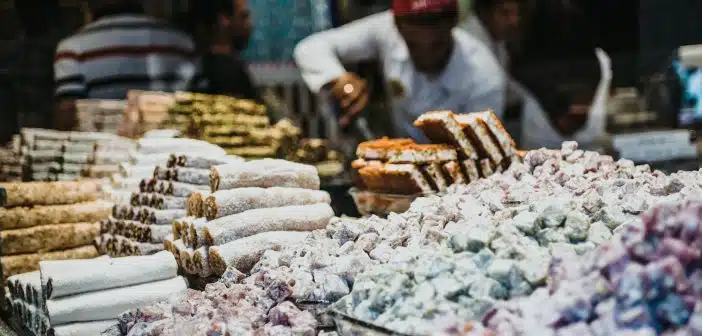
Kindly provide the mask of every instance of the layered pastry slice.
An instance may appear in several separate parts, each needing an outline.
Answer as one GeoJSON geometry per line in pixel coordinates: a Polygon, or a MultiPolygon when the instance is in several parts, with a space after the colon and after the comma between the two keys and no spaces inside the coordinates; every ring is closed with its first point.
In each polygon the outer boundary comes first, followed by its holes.
{"type": "Polygon", "coordinates": [[[461,161],[462,168],[464,169],[466,176],[470,182],[477,181],[480,177],[480,173],[478,167],[478,166],[475,160],[468,159],[461,161]]]}
{"type": "Polygon", "coordinates": [[[506,157],[512,157],[517,151],[516,144],[512,137],[505,129],[502,123],[498,117],[494,114],[492,110],[486,110],[488,111],[478,112],[477,113],[485,123],[488,128],[499,144],[502,150],[506,157]]]}
{"type": "Polygon", "coordinates": [[[420,166],[420,169],[431,186],[433,190],[440,192],[445,192],[449,184],[447,179],[442,169],[441,164],[437,163],[431,163],[426,165],[420,166]]]}
{"type": "Polygon", "coordinates": [[[480,113],[472,113],[468,114],[455,115],[456,120],[462,128],[464,132],[471,140],[476,149],[479,153],[481,158],[489,158],[494,164],[498,164],[502,162],[504,158],[504,154],[497,142],[490,133],[491,133],[486,123],[482,119],[480,113]]]}
{"type": "Polygon", "coordinates": [[[369,165],[359,170],[359,174],[366,188],[372,191],[408,195],[432,193],[433,189],[420,170],[416,165],[410,164],[387,164],[383,165],[369,165]]]}
{"type": "Polygon", "coordinates": [[[449,161],[442,166],[445,172],[449,177],[451,185],[456,184],[465,184],[469,183],[469,182],[462,170],[459,163],[456,161],[449,161]]]}
{"type": "Polygon", "coordinates": [[[385,137],[379,139],[363,142],[358,145],[356,152],[357,157],[367,160],[372,160],[387,161],[388,149],[393,148],[397,148],[414,144],[414,141],[410,139],[392,139],[385,137]]]}
{"type": "Polygon", "coordinates": [[[432,142],[451,145],[457,147],[464,158],[478,159],[478,154],[461,127],[454,117],[455,115],[450,111],[432,111],[421,115],[414,123],[432,142]]]}

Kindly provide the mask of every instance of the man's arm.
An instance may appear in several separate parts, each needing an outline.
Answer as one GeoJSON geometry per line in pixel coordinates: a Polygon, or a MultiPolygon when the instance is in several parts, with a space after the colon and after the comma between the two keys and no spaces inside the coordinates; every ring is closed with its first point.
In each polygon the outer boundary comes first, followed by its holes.
{"type": "MultiPolygon", "coordinates": [[[[465,87],[467,91],[465,95],[464,107],[465,111],[460,111],[466,113],[492,109],[496,115],[502,119],[505,107],[505,98],[507,81],[505,73],[491,52],[482,44],[478,44],[469,54],[470,59],[466,60],[468,77],[468,83],[465,87]]],[[[464,41],[464,43],[481,43],[474,39],[464,41]]]]}
{"type": "Polygon", "coordinates": [[[75,100],[85,98],[86,94],[85,80],[83,75],[79,70],[80,65],[77,54],[69,49],[68,50],[62,42],[57,49],[54,61],[55,96],[56,102],[54,121],[55,127],[60,130],[70,130],[74,128],[77,123],[77,116],[75,100]]]}
{"type": "Polygon", "coordinates": [[[392,29],[392,15],[387,11],[358,20],[337,28],[314,34],[299,42],[294,51],[294,57],[304,79],[312,91],[316,93],[323,87],[338,78],[346,72],[341,62],[356,62],[374,58],[379,54],[381,41],[378,36],[392,29]]]}

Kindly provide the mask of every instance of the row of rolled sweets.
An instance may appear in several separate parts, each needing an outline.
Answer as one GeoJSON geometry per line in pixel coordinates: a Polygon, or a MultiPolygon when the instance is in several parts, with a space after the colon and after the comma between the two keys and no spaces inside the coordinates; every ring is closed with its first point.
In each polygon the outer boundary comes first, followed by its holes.
{"type": "Polygon", "coordinates": [[[272,232],[265,232],[233,241],[223,245],[209,247],[209,264],[213,274],[221,276],[226,271],[228,267],[233,267],[243,273],[249,272],[253,266],[257,263],[265,251],[271,249],[277,250],[300,243],[309,236],[307,232],[288,232],[274,231],[272,232]]]}
{"type": "Polygon", "coordinates": [[[243,159],[236,157],[229,156],[195,155],[186,155],[170,154],[167,163],[167,168],[172,168],[179,167],[201,169],[208,169],[216,165],[238,163],[243,162],[243,159]]]}
{"type": "Polygon", "coordinates": [[[154,165],[133,165],[129,163],[121,163],[118,167],[119,173],[122,177],[129,178],[136,178],[140,179],[151,177],[153,176],[153,172],[156,166],[154,165]]]}
{"type": "Polygon", "coordinates": [[[138,221],[122,220],[111,217],[100,222],[101,227],[100,232],[115,235],[120,235],[138,241],[136,242],[153,243],[162,243],[166,237],[171,233],[171,226],[165,225],[154,225],[144,224],[138,221]]]}
{"type": "Polygon", "coordinates": [[[146,206],[154,208],[159,210],[178,209],[182,209],[186,208],[187,204],[187,198],[181,197],[168,196],[155,193],[132,193],[130,203],[133,206],[146,206]]]}
{"type": "Polygon", "coordinates": [[[204,156],[224,156],[225,151],[220,147],[201,140],[190,139],[186,138],[142,138],[137,143],[137,149],[139,153],[145,154],[168,153],[203,153],[204,156]]]}
{"type": "Polygon", "coordinates": [[[35,271],[39,269],[39,262],[42,260],[54,260],[77,259],[86,259],[98,257],[98,252],[95,246],[89,245],[72,249],[42,253],[25,254],[9,256],[4,256],[0,259],[5,278],[13,275],[35,271]]]}
{"type": "Polygon", "coordinates": [[[142,207],[133,207],[128,205],[124,205],[116,204],[112,210],[112,216],[116,219],[124,220],[141,221],[142,207]]]}
{"type": "Polygon", "coordinates": [[[231,164],[215,166],[211,168],[210,177],[210,187],[212,192],[222,190],[249,187],[256,187],[267,188],[276,186],[281,187],[301,188],[318,190],[320,187],[320,181],[317,169],[313,166],[276,159],[262,159],[239,164],[231,164]]]}
{"type": "Polygon", "coordinates": [[[157,166],[154,170],[153,175],[153,179],[174,181],[198,185],[209,185],[209,179],[210,169],[186,168],[187,167],[168,168],[157,166]]]}
{"type": "Polygon", "coordinates": [[[170,296],[186,290],[188,281],[181,277],[174,277],[166,280],[149,282],[131,286],[121,287],[98,291],[89,292],[60,298],[47,300],[46,305],[48,315],[52,325],[58,325],[77,322],[87,322],[114,318],[124,311],[163,300],[167,300],[170,296]]]}
{"type": "Polygon", "coordinates": [[[164,250],[163,243],[145,243],[133,241],[126,237],[118,235],[107,234],[103,234],[95,238],[94,242],[101,254],[106,254],[112,257],[140,256],[145,255],[150,255],[158,252],[164,250]]]}
{"type": "Polygon", "coordinates": [[[100,231],[100,225],[97,221],[90,223],[80,223],[37,226],[23,229],[9,230],[0,231],[0,239],[4,255],[9,255],[38,252],[43,252],[61,249],[72,248],[90,244],[95,236],[99,235],[100,231]]]}
{"type": "Polygon", "coordinates": [[[139,189],[141,193],[157,193],[169,196],[182,197],[187,197],[192,193],[198,191],[207,190],[207,185],[196,185],[179,182],[167,181],[152,179],[144,179],[140,182],[139,189]]]}
{"type": "Polygon", "coordinates": [[[294,231],[299,232],[316,230],[325,228],[330,220],[335,214],[329,204],[319,202],[319,204],[279,207],[275,208],[250,210],[237,214],[216,219],[205,224],[205,241],[208,246],[222,245],[242,238],[265,232],[282,231],[294,231]]]}
{"type": "Polygon", "coordinates": [[[59,205],[5,208],[0,208],[0,229],[4,230],[13,229],[27,228],[35,226],[69,223],[94,222],[108,217],[111,211],[113,203],[105,201],[92,201],[67,205],[59,205]]]}
{"type": "MultiPolygon", "coordinates": [[[[202,213],[208,220],[212,220],[230,215],[241,213],[250,210],[264,208],[271,208],[294,205],[305,205],[323,203],[329,204],[331,199],[328,193],[324,191],[307,189],[279,187],[263,188],[257,188],[242,188],[226,190],[221,190],[213,193],[205,199],[202,213]]],[[[194,208],[201,204],[194,201],[192,195],[188,200],[188,206],[194,208]]]]}
{"type": "Polygon", "coordinates": [[[160,210],[149,207],[136,207],[128,205],[116,205],[113,207],[112,216],[116,219],[138,221],[145,224],[166,225],[171,225],[174,220],[186,216],[186,210],[182,209],[172,209],[160,210]]]}
{"type": "Polygon", "coordinates": [[[171,252],[163,251],[149,256],[135,256],[119,258],[98,258],[86,260],[44,261],[40,263],[42,285],[45,289],[45,297],[50,300],[79,294],[135,285],[169,279],[177,276],[177,263],[171,252]]]}
{"type": "Polygon", "coordinates": [[[84,181],[64,182],[24,182],[2,183],[0,186],[6,189],[7,193],[6,207],[20,206],[41,205],[54,205],[71,204],[98,200],[100,193],[100,181],[90,180],[82,180],[84,181]]]}
{"type": "Polygon", "coordinates": [[[152,208],[147,207],[143,207],[141,217],[143,223],[145,224],[164,225],[169,226],[176,219],[186,216],[187,212],[185,209],[176,209],[160,210],[152,208]]]}

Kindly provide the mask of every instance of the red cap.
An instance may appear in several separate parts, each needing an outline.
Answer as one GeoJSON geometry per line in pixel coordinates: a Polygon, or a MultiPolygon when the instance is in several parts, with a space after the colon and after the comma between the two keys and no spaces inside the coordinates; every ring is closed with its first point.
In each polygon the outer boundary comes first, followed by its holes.
{"type": "Polygon", "coordinates": [[[395,15],[410,15],[414,14],[437,13],[452,11],[456,11],[458,7],[456,0],[392,0],[392,10],[395,15]]]}

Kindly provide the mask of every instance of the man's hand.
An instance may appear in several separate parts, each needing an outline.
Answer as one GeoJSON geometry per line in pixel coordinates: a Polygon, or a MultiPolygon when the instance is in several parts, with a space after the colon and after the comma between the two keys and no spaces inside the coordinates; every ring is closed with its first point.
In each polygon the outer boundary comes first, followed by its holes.
{"type": "Polygon", "coordinates": [[[347,72],[341,76],[330,84],[330,90],[333,96],[340,101],[340,104],[344,112],[340,119],[339,123],[342,128],[347,127],[354,119],[366,106],[369,100],[369,94],[366,82],[353,73],[347,72]]]}

